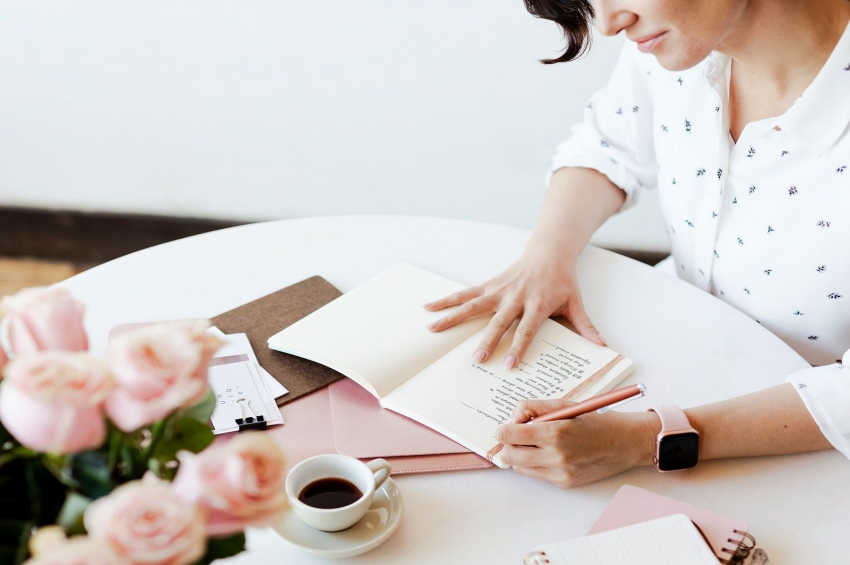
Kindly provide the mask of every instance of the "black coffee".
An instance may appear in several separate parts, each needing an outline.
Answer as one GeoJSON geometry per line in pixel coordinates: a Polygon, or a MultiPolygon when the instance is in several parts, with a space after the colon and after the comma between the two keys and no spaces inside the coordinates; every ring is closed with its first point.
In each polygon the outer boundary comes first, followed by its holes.
{"type": "Polygon", "coordinates": [[[325,478],[313,482],[307,485],[300,493],[298,499],[302,502],[313,507],[323,509],[331,509],[340,508],[352,504],[361,498],[363,494],[354,484],[344,479],[336,478],[325,478]]]}

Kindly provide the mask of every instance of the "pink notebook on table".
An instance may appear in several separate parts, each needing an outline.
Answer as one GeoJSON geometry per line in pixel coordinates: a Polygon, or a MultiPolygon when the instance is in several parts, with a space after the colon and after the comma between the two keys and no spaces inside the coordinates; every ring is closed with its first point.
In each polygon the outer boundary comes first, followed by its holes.
{"type": "Polygon", "coordinates": [[[747,523],[630,485],[622,485],[601,515],[589,530],[587,535],[595,534],[676,514],[685,514],[700,530],[719,559],[728,560],[734,555],[739,554],[750,548],[756,541],[747,533],[748,527],[747,523]]]}
{"type": "MultiPolygon", "coordinates": [[[[335,445],[339,453],[359,458],[447,454],[468,454],[472,452],[450,439],[421,424],[389,410],[382,409],[377,399],[365,389],[350,379],[344,378],[329,386],[335,445]]],[[[476,455],[481,462],[490,465],[487,460],[476,455]]]]}
{"type": "MultiPolygon", "coordinates": [[[[336,452],[331,411],[331,396],[328,388],[324,388],[305,396],[280,408],[286,424],[269,431],[283,448],[288,468],[309,457],[320,454],[336,452]]],[[[361,457],[365,459],[380,457],[385,459],[392,465],[392,475],[485,468],[493,465],[484,459],[472,453],[457,453],[455,454],[435,454],[400,456],[384,456],[380,455],[361,457]]]]}

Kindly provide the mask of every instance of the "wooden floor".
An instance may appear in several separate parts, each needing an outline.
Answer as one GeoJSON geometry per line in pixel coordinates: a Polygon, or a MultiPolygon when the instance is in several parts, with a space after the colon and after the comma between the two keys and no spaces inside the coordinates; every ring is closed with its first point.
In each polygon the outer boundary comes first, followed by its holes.
{"type": "Polygon", "coordinates": [[[0,257],[0,297],[12,294],[24,288],[38,286],[47,286],[68,278],[87,269],[91,265],[82,265],[74,263],[56,261],[0,257]]]}

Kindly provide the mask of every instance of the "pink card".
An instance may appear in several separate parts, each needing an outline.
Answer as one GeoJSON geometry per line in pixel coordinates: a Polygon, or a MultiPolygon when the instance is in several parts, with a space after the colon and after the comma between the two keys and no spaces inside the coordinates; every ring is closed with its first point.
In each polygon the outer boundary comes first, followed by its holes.
{"type": "Polygon", "coordinates": [[[588,532],[587,535],[615,529],[675,514],[684,514],[694,522],[719,558],[728,558],[743,541],[743,533],[748,531],[748,525],[744,522],[630,485],[622,485],[606,508],[588,532]]]}

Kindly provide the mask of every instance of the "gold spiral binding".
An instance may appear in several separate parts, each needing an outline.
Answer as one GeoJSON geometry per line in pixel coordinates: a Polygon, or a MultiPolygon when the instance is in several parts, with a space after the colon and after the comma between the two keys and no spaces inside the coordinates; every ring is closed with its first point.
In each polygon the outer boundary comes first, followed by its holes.
{"type": "Polygon", "coordinates": [[[742,540],[738,541],[731,539],[727,539],[727,542],[737,544],[734,550],[727,548],[722,548],[721,551],[730,554],[729,559],[720,559],[721,563],[728,565],[742,565],[744,561],[749,555],[756,545],[756,540],[751,534],[735,529],[734,533],[742,536],[742,540]]]}
{"type": "Polygon", "coordinates": [[[535,551],[526,555],[523,559],[523,565],[547,565],[551,562],[546,558],[546,553],[539,551],[535,551]]]}

